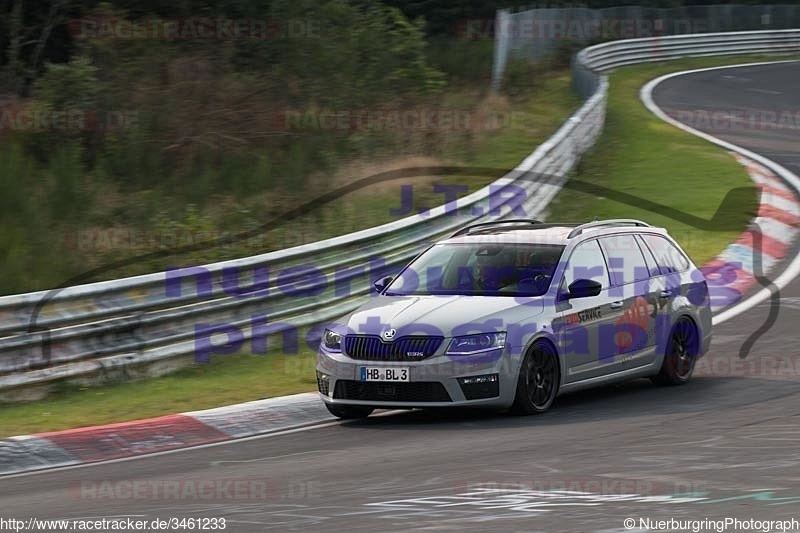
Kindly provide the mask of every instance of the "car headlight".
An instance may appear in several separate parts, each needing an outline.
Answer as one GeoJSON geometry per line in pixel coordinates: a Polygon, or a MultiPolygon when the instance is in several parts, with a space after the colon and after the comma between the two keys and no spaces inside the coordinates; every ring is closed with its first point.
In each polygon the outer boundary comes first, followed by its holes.
{"type": "Polygon", "coordinates": [[[341,352],[341,344],[342,336],[338,333],[332,330],[326,329],[322,337],[322,344],[327,351],[334,352],[341,352]]]}
{"type": "Polygon", "coordinates": [[[506,332],[496,332],[494,333],[489,333],[454,337],[447,350],[447,354],[454,355],[467,355],[485,352],[504,348],[506,340],[506,332]]]}

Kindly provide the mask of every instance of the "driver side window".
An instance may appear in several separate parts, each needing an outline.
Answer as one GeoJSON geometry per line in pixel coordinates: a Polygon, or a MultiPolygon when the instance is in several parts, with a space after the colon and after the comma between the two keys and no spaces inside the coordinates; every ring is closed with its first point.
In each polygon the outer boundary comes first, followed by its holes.
{"type": "Polygon", "coordinates": [[[574,249],[565,266],[564,274],[561,286],[562,291],[567,291],[570,284],[577,279],[589,279],[599,282],[604,290],[609,287],[609,277],[605,259],[597,240],[592,240],[580,244],[574,249]]]}

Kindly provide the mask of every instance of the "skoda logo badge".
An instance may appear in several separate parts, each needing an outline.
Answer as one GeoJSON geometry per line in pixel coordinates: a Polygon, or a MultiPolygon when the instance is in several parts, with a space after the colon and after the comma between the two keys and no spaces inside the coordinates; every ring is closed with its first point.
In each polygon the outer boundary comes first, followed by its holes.
{"type": "Polygon", "coordinates": [[[382,335],[383,340],[389,341],[389,340],[393,339],[396,333],[396,329],[392,328],[383,332],[382,335]]]}

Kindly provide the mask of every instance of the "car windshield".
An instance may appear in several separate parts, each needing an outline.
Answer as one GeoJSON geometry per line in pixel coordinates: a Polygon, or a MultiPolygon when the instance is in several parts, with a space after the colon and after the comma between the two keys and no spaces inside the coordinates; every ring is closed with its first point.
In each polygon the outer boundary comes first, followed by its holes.
{"type": "Polygon", "coordinates": [[[564,249],[563,245],[520,243],[441,243],[431,247],[403,270],[400,274],[387,288],[386,295],[479,295],[502,296],[540,296],[548,290],[553,274],[564,249]]]}

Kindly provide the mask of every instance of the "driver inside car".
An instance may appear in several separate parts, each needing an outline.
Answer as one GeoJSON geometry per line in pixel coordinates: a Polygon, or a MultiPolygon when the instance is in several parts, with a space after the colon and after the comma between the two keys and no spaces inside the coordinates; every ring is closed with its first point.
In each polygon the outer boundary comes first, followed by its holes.
{"type": "Polygon", "coordinates": [[[516,271],[516,254],[514,250],[504,250],[498,247],[490,248],[487,247],[478,251],[475,258],[475,289],[479,291],[497,291],[506,286],[514,284],[517,280],[516,271]]]}

